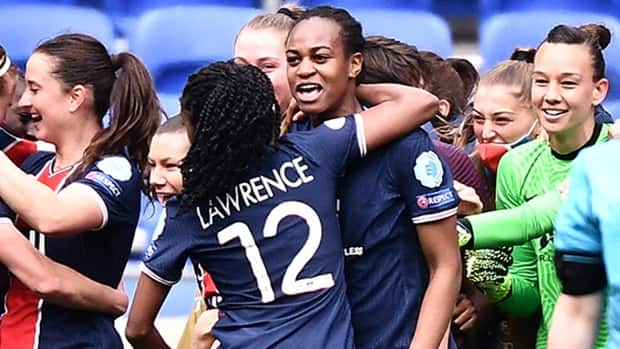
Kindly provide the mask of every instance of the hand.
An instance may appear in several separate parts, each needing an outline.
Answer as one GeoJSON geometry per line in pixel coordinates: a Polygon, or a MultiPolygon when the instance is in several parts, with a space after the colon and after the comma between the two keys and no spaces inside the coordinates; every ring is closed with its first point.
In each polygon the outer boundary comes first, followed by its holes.
{"type": "Polygon", "coordinates": [[[117,305],[115,311],[114,315],[113,313],[114,318],[116,318],[122,315],[127,311],[128,305],[129,300],[124,288],[123,280],[121,280],[118,285],[115,291],[115,296],[117,305]]]}
{"type": "Polygon", "coordinates": [[[219,318],[219,309],[212,309],[206,311],[202,313],[196,322],[192,336],[192,343],[191,347],[194,349],[204,349],[219,348],[220,344],[215,337],[211,334],[211,330],[219,318]]]}
{"type": "Polygon", "coordinates": [[[565,200],[567,196],[569,187],[569,179],[564,180],[566,181],[561,182],[558,186],[562,200],[565,200]]]}
{"type": "Polygon", "coordinates": [[[453,183],[454,188],[457,192],[460,200],[458,208],[457,214],[462,216],[474,214],[482,212],[483,205],[479,197],[473,188],[454,180],[453,183]]]}
{"type": "Polygon", "coordinates": [[[473,240],[474,236],[473,231],[469,222],[466,218],[459,218],[456,225],[457,235],[459,246],[462,249],[471,249],[473,246],[473,240]]]}
{"type": "Polygon", "coordinates": [[[512,249],[507,247],[496,249],[465,250],[465,266],[466,278],[475,284],[480,290],[484,292],[491,301],[498,302],[508,297],[512,290],[511,278],[508,272],[508,268],[512,263],[512,249]]]}
{"type": "Polygon", "coordinates": [[[473,302],[464,294],[460,294],[457,299],[457,303],[454,309],[453,314],[453,323],[458,326],[461,331],[465,332],[473,328],[476,324],[478,320],[478,315],[475,307],[473,302]]]}

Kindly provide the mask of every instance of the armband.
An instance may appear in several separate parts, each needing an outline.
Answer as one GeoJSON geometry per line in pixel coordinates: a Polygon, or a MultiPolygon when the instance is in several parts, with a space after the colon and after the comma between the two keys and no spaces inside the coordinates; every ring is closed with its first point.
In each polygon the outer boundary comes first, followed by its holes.
{"type": "Polygon", "coordinates": [[[600,257],[581,255],[567,255],[561,252],[556,251],[555,259],[557,274],[562,286],[562,293],[569,295],[584,295],[594,293],[604,288],[607,284],[607,279],[604,265],[600,262],[600,257]]]}

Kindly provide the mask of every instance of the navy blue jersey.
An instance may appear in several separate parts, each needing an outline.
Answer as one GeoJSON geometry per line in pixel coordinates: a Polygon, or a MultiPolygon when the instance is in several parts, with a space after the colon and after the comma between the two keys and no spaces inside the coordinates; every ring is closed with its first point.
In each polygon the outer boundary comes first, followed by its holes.
{"type": "MultiPolygon", "coordinates": [[[[17,217],[4,205],[0,205],[0,221],[10,219],[16,226],[34,245],[39,251],[56,262],[63,264],[94,280],[115,288],[120,281],[128,258],[140,210],[140,184],[141,178],[138,168],[124,156],[118,155],[106,156],[91,166],[73,182],[67,183],[75,167],[53,171],[54,153],[36,152],[23,163],[23,169],[57,192],[68,185],[78,186],[84,191],[84,195],[92,195],[100,204],[104,220],[98,229],[66,237],[48,237],[30,228],[21,218],[17,217]]],[[[42,300],[16,278],[12,277],[6,300],[7,311],[0,325],[0,349],[43,348],[122,348],[122,343],[114,327],[113,319],[107,315],[86,311],[79,311],[62,307],[42,300]]],[[[75,214],[81,214],[78,207],[75,214]]]]}
{"type": "Polygon", "coordinates": [[[345,179],[340,184],[340,210],[339,215],[345,247],[345,270],[348,297],[351,304],[356,348],[408,348],[414,333],[422,299],[428,284],[428,267],[416,233],[415,225],[437,221],[456,214],[458,197],[452,186],[452,176],[448,167],[435,151],[432,142],[424,130],[418,129],[402,139],[371,154],[368,158],[351,168],[345,179]]]}
{"type": "Polygon", "coordinates": [[[190,212],[179,215],[176,199],[168,202],[165,229],[147,250],[142,271],[161,284],[171,285],[178,281],[187,257],[199,263],[210,274],[219,293],[220,318],[212,332],[226,348],[353,348],[353,338],[344,282],[342,244],[336,213],[336,184],[346,165],[366,154],[362,119],[358,116],[330,120],[310,131],[288,134],[282,138],[278,146],[257,166],[250,169],[248,175],[228,194],[213,199],[190,212]]]}

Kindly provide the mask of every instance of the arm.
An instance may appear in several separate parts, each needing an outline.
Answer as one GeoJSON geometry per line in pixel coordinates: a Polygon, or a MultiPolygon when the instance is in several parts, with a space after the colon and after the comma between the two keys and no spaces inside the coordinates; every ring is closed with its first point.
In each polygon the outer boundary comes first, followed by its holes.
{"type": "MultiPolygon", "coordinates": [[[[537,257],[534,247],[530,241],[522,245],[515,247],[513,254],[513,263],[509,270],[509,274],[503,287],[508,294],[500,294],[501,297],[507,297],[497,305],[503,310],[518,316],[525,317],[533,315],[540,306],[540,296],[538,288],[538,280],[537,257]]],[[[518,158],[511,157],[509,152],[500,162],[497,178],[496,197],[496,208],[501,209],[512,208],[518,206],[522,203],[516,191],[519,186],[520,179],[515,177],[513,164],[509,161],[519,161],[518,158]]],[[[503,299],[490,299],[496,301],[503,299]]]]}
{"type": "Polygon", "coordinates": [[[88,310],[112,314],[118,316],[124,313],[127,307],[127,296],[121,291],[98,283],[61,264],[56,263],[39,253],[11,223],[0,223],[0,262],[6,266],[15,277],[45,300],[70,308],[88,310]]]}
{"type": "Polygon", "coordinates": [[[549,337],[548,346],[551,349],[574,349],[592,348],[595,341],[603,309],[604,299],[603,292],[599,291],[592,294],[578,296],[561,294],[555,306],[549,337]]]}
{"type": "Polygon", "coordinates": [[[158,283],[141,272],[129,314],[125,335],[134,348],[147,348],[151,349],[162,348],[169,348],[154,325],[155,319],[171,287],[158,283]]]}
{"type": "Polygon", "coordinates": [[[520,245],[535,238],[541,237],[544,233],[553,229],[553,223],[561,203],[560,193],[556,190],[552,190],[521,205],[513,208],[487,212],[465,218],[469,224],[471,237],[467,245],[476,249],[493,248],[520,245]]]}
{"type": "Polygon", "coordinates": [[[0,196],[7,205],[21,217],[34,229],[44,234],[69,235],[94,229],[100,226],[104,219],[102,211],[95,195],[85,195],[84,189],[77,186],[71,185],[57,193],[45,185],[39,182],[32,176],[27,174],[12,163],[4,153],[0,152],[0,196]],[[80,214],[75,214],[75,207],[80,207],[80,214]]]}
{"type": "Polygon", "coordinates": [[[410,348],[437,348],[450,322],[461,282],[461,268],[459,250],[454,232],[455,216],[451,217],[437,222],[422,224],[416,226],[421,246],[427,261],[430,274],[429,283],[424,296],[415,333],[410,348]]]}
{"type": "Polygon", "coordinates": [[[595,209],[596,204],[593,200],[601,200],[593,192],[592,187],[600,182],[590,178],[588,170],[594,168],[602,168],[594,163],[585,164],[587,157],[580,155],[573,163],[570,175],[570,187],[555,223],[556,271],[562,286],[562,292],[555,307],[549,337],[549,348],[593,348],[604,307],[604,289],[607,284],[607,280],[603,257],[603,249],[601,233],[595,209]]]}
{"type": "Polygon", "coordinates": [[[359,99],[372,105],[372,107],[360,113],[363,120],[366,144],[368,151],[390,142],[409,133],[433,117],[437,110],[438,100],[435,96],[421,89],[395,84],[362,84],[357,89],[357,95],[359,99]]]}

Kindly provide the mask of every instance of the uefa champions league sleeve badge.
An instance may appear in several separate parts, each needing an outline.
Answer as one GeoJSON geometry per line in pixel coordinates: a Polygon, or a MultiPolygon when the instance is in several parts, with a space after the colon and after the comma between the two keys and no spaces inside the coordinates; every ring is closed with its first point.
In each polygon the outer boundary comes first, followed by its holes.
{"type": "Polygon", "coordinates": [[[428,188],[435,188],[440,186],[443,180],[443,175],[444,173],[441,161],[433,151],[427,151],[422,153],[417,157],[414,169],[415,178],[424,186],[428,188]]]}

